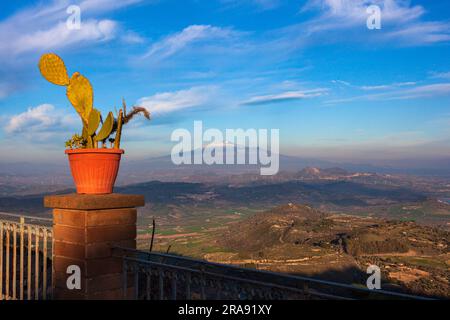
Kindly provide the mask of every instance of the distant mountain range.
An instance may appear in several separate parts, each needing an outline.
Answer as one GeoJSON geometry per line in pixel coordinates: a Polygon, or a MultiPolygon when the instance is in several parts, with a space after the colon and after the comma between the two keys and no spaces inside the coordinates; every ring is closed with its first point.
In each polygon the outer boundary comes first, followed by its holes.
{"type": "MultiPolygon", "coordinates": [[[[119,180],[128,183],[140,182],[156,179],[166,181],[190,181],[188,177],[196,178],[207,176],[211,177],[216,176],[222,176],[242,174],[259,174],[260,165],[209,165],[205,164],[187,165],[173,165],[170,154],[169,156],[151,158],[140,160],[125,160],[122,164],[119,180]]],[[[429,163],[409,160],[394,162],[390,165],[379,166],[367,163],[351,163],[325,160],[314,158],[298,157],[280,154],[279,157],[279,172],[297,172],[309,167],[338,169],[351,172],[367,172],[385,174],[405,174],[450,176],[450,159],[435,160],[429,163]]],[[[246,154],[257,154],[259,150],[246,148],[246,154]]],[[[332,171],[321,171],[325,175],[332,171]]]]}
{"type": "MultiPolygon", "coordinates": [[[[381,184],[364,184],[342,179],[320,179],[318,180],[300,180],[224,183],[214,183],[170,182],[153,181],[128,185],[115,188],[115,192],[144,195],[148,204],[169,205],[185,205],[189,206],[202,205],[213,207],[219,204],[223,206],[241,205],[264,206],[269,206],[280,203],[301,201],[315,205],[327,205],[335,207],[342,207],[367,206],[375,204],[402,202],[415,202],[427,200],[423,193],[397,185],[381,184]]],[[[44,195],[51,193],[64,193],[73,192],[73,189],[63,189],[53,192],[38,193],[23,196],[13,195],[6,195],[0,198],[0,211],[21,211],[38,213],[45,210],[42,205],[44,195]]],[[[311,170],[307,169],[299,173],[301,175],[311,170]]],[[[336,168],[331,171],[341,171],[336,168]]]]}
{"type": "MultiPolygon", "coordinates": [[[[223,176],[249,175],[259,175],[260,171],[259,165],[208,165],[204,164],[188,165],[174,165],[170,155],[136,160],[128,159],[126,154],[122,161],[117,183],[119,185],[126,185],[154,180],[167,181],[206,182],[223,180],[223,176]]],[[[408,160],[391,162],[387,165],[375,165],[367,163],[345,163],[337,161],[330,161],[313,158],[299,157],[279,154],[280,170],[278,176],[294,173],[299,178],[323,178],[329,175],[345,175],[349,172],[366,172],[384,174],[404,174],[450,176],[450,159],[442,159],[430,161],[408,160]],[[318,173],[310,168],[325,168],[318,173]]],[[[72,180],[68,162],[63,161],[56,163],[16,162],[12,163],[0,162],[0,193],[2,188],[19,189],[23,186],[50,187],[50,191],[61,186],[72,186],[72,180]]],[[[247,155],[252,154],[257,154],[259,150],[255,149],[244,148],[247,155]]],[[[280,180],[275,176],[272,180],[280,180]]],[[[192,157],[194,151],[190,151],[192,157]]]]}

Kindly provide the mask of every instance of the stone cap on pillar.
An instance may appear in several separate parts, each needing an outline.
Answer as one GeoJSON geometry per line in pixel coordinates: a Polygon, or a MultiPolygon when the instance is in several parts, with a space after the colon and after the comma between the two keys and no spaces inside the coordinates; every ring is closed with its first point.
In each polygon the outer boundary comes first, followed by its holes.
{"type": "Polygon", "coordinates": [[[110,194],[101,194],[97,195],[93,194],[81,194],[71,193],[73,194],[56,195],[44,196],[44,207],[58,209],[92,210],[112,209],[119,208],[126,208],[141,207],[145,205],[145,200],[143,195],[117,194],[116,193],[110,194]]]}

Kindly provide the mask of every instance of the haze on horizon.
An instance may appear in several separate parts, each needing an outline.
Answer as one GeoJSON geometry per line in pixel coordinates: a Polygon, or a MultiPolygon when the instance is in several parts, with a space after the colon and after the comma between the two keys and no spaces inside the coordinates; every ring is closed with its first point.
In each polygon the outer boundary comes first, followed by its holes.
{"type": "Polygon", "coordinates": [[[256,0],[174,1],[125,0],[120,2],[108,0],[2,2],[0,13],[0,120],[0,162],[63,162],[64,141],[80,130],[79,119],[67,100],[63,90],[48,83],[40,76],[36,63],[43,52],[54,52],[63,57],[70,73],[79,71],[89,78],[94,88],[94,106],[104,112],[121,104],[122,96],[131,104],[146,106],[154,118],[151,122],[138,121],[126,129],[123,143],[128,159],[141,159],[169,154],[174,143],[170,141],[170,133],[177,128],[192,130],[194,120],[202,120],[205,126],[222,130],[229,128],[280,128],[280,154],[345,162],[426,166],[433,167],[450,159],[450,27],[449,19],[450,4],[443,1],[358,0],[310,0],[306,1],[256,0]],[[368,4],[380,5],[382,26],[381,30],[369,30],[366,26],[368,4]],[[66,9],[71,3],[81,7],[81,30],[68,30],[66,9]]]}

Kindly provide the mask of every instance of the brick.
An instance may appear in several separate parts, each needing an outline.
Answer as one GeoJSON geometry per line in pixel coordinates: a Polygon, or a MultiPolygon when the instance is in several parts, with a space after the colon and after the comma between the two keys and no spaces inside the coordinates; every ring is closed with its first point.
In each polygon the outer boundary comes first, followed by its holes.
{"type": "Polygon", "coordinates": [[[58,225],[54,225],[53,228],[53,235],[55,240],[80,244],[84,244],[85,242],[85,229],[83,228],[77,228],[66,226],[58,225]]]}
{"type": "Polygon", "coordinates": [[[86,230],[86,243],[92,243],[110,241],[127,240],[136,238],[136,224],[130,225],[117,225],[111,226],[89,227],[86,230]]]}
{"type": "Polygon", "coordinates": [[[67,268],[71,265],[76,265],[80,267],[81,273],[82,278],[98,276],[99,275],[104,275],[122,272],[122,259],[109,257],[100,259],[80,260],[59,256],[55,256],[54,263],[54,271],[64,273],[64,275],[67,271],[67,268]]]}
{"type": "MultiPolygon", "coordinates": [[[[116,274],[102,275],[89,278],[81,278],[81,289],[73,289],[73,290],[81,293],[85,293],[89,292],[92,293],[105,291],[109,290],[122,289],[123,283],[123,273],[114,273],[116,274]]],[[[54,287],[61,289],[67,289],[67,280],[70,275],[65,273],[59,272],[54,272],[53,279],[54,287]]],[[[127,287],[132,287],[134,284],[134,276],[132,273],[128,273],[127,278],[127,287]]]]}
{"type": "Polygon", "coordinates": [[[109,290],[122,289],[123,279],[122,273],[117,273],[115,274],[103,275],[91,278],[86,279],[87,288],[90,293],[99,292],[109,290]]]}
{"type": "Polygon", "coordinates": [[[78,210],[62,209],[54,209],[53,212],[53,223],[56,225],[60,225],[76,227],[82,227],[84,228],[86,224],[86,215],[87,211],[78,210]]]}
{"type": "Polygon", "coordinates": [[[113,254],[111,246],[117,246],[131,248],[136,248],[136,240],[121,240],[123,241],[102,242],[87,244],[85,248],[86,256],[87,259],[98,258],[108,257],[113,254]]]}
{"type": "Polygon", "coordinates": [[[54,255],[59,256],[63,256],[68,258],[72,258],[82,260],[86,258],[86,248],[84,245],[67,242],[55,240],[53,245],[53,249],[54,255]]]}
{"type": "Polygon", "coordinates": [[[111,258],[95,259],[86,260],[86,277],[93,277],[101,275],[105,275],[117,273],[121,273],[122,271],[123,263],[121,258],[115,258],[109,257],[111,258]]]}
{"type": "Polygon", "coordinates": [[[86,217],[86,227],[97,226],[120,225],[127,225],[136,224],[137,216],[137,210],[133,208],[127,209],[115,209],[101,210],[89,211],[86,217]]]}
{"type": "Polygon", "coordinates": [[[81,276],[85,278],[86,272],[86,261],[82,259],[78,259],[70,258],[62,256],[54,255],[53,264],[53,269],[54,271],[59,272],[66,274],[67,270],[67,268],[71,265],[76,265],[80,267],[81,271],[81,276]]]}

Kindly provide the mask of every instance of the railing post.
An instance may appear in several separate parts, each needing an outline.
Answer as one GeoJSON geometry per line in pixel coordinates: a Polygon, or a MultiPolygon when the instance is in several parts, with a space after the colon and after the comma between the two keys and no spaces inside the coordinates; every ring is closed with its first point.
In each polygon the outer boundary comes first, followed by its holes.
{"type": "Polygon", "coordinates": [[[122,259],[113,256],[112,249],[114,245],[136,249],[136,220],[137,212],[136,207],[144,205],[144,197],[139,195],[108,194],[104,195],[91,195],[69,194],[70,195],[47,196],[44,200],[44,205],[53,209],[53,260],[52,264],[53,272],[53,299],[122,299],[124,295],[122,286],[123,272],[123,266],[122,259]],[[74,284],[76,271],[68,272],[70,266],[79,267],[81,288],[69,288],[67,282],[74,284]]]}
{"type": "Polygon", "coordinates": [[[19,270],[20,268],[19,274],[20,272],[19,279],[19,299],[22,300],[24,299],[24,231],[25,219],[22,217],[20,217],[20,266],[19,270]]]}

